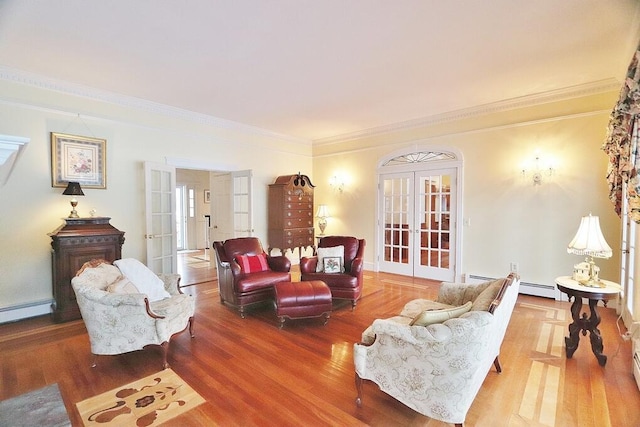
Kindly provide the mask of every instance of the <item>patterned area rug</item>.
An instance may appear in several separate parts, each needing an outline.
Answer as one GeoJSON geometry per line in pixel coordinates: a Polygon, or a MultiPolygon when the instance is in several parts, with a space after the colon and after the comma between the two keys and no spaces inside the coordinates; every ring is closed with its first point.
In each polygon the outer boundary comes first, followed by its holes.
{"type": "Polygon", "coordinates": [[[128,425],[141,427],[146,426],[156,426],[189,410],[206,401],[171,369],[167,369],[134,382],[114,389],[76,404],[78,410],[85,426],[119,426],[128,425]]]}
{"type": "Polygon", "coordinates": [[[0,426],[10,426],[14,427],[31,426],[53,427],[72,426],[69,419],[57,384],[53,384],[46,387],[11,398],[0,402],[0,426]]]}

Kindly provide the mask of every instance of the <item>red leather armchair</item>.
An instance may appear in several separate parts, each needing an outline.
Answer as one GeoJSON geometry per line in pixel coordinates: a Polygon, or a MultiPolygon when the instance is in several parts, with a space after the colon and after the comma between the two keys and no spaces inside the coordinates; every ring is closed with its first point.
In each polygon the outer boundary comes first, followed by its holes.
{"type": "Polygon", "coordinates": [[[363,284],[363,266],[364,258],[365,240],[347,236],[327,236],[321,238],[318,244],[318,248],[326,248],[340,246],[344,246],[344,273],[332,273],[316,272],[318,260],[317,256],[311,257],[304,257],[300,259],[301,281],[307,281],[320,280],[326,283],[330,287],[333,299],[346,299],[351,300],[353,310],[356,306],[357,300],[361,297],[363,284]]]}
{"type": "Polygon", "coordinates": [[[217,241],[213,243],[216,255],[218,283],[221,303],[226,303],[238,309],[242,318],[245,318],[245,310],[247,306],[265,301],[272,301],[274,297],[273,287],[274,283],[291,281],[290,271],[291,263],[285,256],[278,256],[272,257],[265,253],[259,240],[251,237],[229,239],[223,242],[217,241]],[[236,258],[241,255],[253,255],[265,254],[269,268],[265,271],[260,271],[247,273],[243,272],[236,258]]]}

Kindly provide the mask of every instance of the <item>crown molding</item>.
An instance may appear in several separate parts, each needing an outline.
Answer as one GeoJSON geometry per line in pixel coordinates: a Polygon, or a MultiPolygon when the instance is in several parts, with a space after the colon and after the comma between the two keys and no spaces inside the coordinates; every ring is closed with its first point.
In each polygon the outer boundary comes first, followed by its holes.
{"type": "Polygon", "coordinates": [[[161,115],[177,118],[226,130],[238,131],[295,143],[311,145],[311,140],[278,133],[266,129],[179,108],[135,97],[123,95],[82,85],[58,80],[37,74],[0,65],[0,80],[4,80],[48,90],[60,92],[66,94],[135,109],[161,115]]]}
{"type": "Polygon", "coordinates": [[[607,92],[620,89],[622,83],[614,78],[607,79],[550,91],[503,100],[495,102],[406,121],[398,122],[386,125],[319,139],[312,140],[314,146],[338,144],[351,140],[362,138],[368,138],[392,132],[414,129],[458,120],[467,119],[493,113],[533,106],[607,92]]]}

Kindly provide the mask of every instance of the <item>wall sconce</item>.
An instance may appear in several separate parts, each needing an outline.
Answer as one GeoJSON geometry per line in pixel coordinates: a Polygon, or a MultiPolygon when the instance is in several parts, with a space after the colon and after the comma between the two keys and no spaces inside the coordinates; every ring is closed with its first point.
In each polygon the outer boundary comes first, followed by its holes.
{"type": "Polygon", "coordinates": [[[316,217],[320,220],[318,220],[318,225],[320,229],[320,235],[318,236],[324,236],[324,232],[327,225],[327,218],[331,218],[330,217],[329,211],[327,206],[323,204],[320,204],[316,213],[316,217]]]}
{"type": "Polygon", "coordinates": [[[341,193],[344,191],[345,181],[343,177],[336,175],[334,175],[329,181],[330,186],[335,189],[339,191],[341,193]]]}
{"type": "Polygon", "coordinates": [[[543,176],[552,176],[555,171],[553,167],[552,162],[548,160],[545,165],[542,161],[540,157],[539,153],[536,153],[535,158],[533,162],[529,162],[523,166],[522,170],[522,174],[524,178],[530,176],[532,179],[534,185],[541,185],[543,181],[543,176]]]}
{"type": "Polygon", "coordinates": [[[68,218],[79,218],[78,214],[76,210],[76,207],[78,203],[76,196],[84,196],[84,194],[79,183],[77,182],[69,182],[62,194],[65,195],[72,195],[70,202],[72,209],[68,218]]]}

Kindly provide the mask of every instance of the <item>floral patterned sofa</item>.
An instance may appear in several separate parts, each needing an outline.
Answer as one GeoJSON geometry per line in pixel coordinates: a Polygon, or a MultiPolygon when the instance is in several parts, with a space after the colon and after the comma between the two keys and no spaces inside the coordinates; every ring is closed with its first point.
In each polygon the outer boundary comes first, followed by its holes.
{"type": "Polygon", "coordinates": [[[180,276],[176,274],[166,275],[156,275],[143,264],[134,259],[116,260],[113,265],[102,259],[86,262],[71,281],[82,316],[88,332],[92,352],[94,356],[92,366],[96,367],[96,355],[114,355],[139,350],[151,345],[160,346],[163,356],[163,368],[168,368],[167,353],[170,339],[173,335],[183,331],[189,326],[190,333],[193,338],[193,319],[195,308],[195,299],[181,292],[179,288],[180,276]]]}
{"type": "Polygon", "coordinates": [[[475,397],[492,365],[500,372],[499,351],[518,295],[519,277],[512,273],[508,277],[479,284],[457,283],[442,283],[436,300],[415,300],[406,304],[400,315],[389,319],[378,319],[364,331],[361,343],[354,345],[354,357],[358,397],[355,402],[361,407],[363,379],[377,383],[380,389],[421,414],[437,420],[462,426],[475,397]]]}

